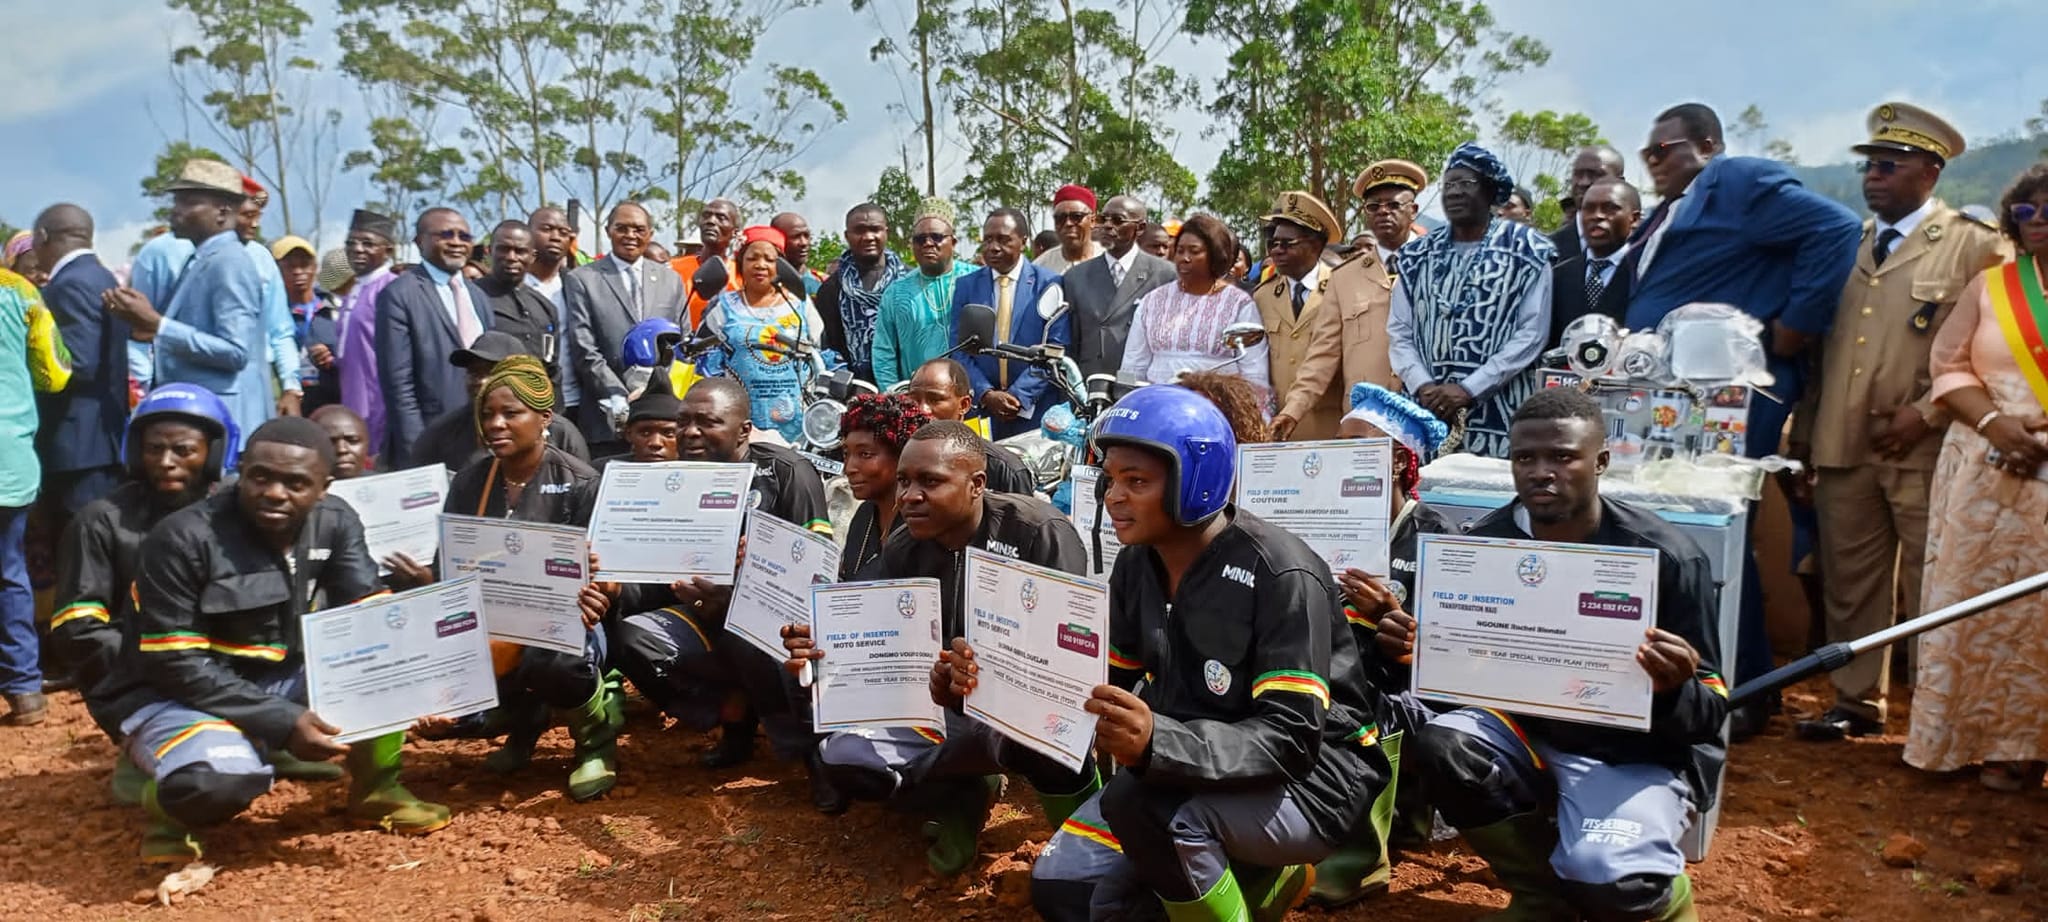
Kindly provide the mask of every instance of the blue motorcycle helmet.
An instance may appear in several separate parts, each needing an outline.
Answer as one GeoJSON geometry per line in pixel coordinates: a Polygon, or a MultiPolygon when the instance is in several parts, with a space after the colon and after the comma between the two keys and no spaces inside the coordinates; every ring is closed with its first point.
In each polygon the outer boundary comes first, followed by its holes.
{"type": "Polygon", "coordinates": [[[683,337],[683,331],[675,322],[662,318],[652,318],[640,322],[628,332],[622,344],[622,356],[624,365],[628,367],[651,368],[661,364],[662,340],[669,338],[669,344],[680,341],[683,337]]]}
{"type": "MultiPolygon", "coordinates": [[[[1178,385],[1151,385],[1136,390],[1105,411],[1095,425],[1093,440],[1099,451],[1120,446],[1147,449],[1165,456],[1169,469],[1168,497],[1172,505],[1167,511],[1177,525],[1190,526],[1202,523],[1222,511],[1231,500],[1235,462],[1236,438],[1223,412],[1202,395],[1178,385]]],[[[1098,491],[1107,481],[1098,479],[1098,491]]]]}
{"type": "Polygon", "coordinates": [[[122,462],[131,476],[139,480],[145,476],[141,469],[141,441],[144,430],[152,422],[169,419],[194,425],[207,434],[210,442],[206,476],[213,481],[219,481],[224,471],[233,470],[238,461],[241,433],[226,405],[218,396],[206,388],[186,383],[173,383],[157,387],[143,397],[134,410],[126,429],[122,449],[122,462]]]}

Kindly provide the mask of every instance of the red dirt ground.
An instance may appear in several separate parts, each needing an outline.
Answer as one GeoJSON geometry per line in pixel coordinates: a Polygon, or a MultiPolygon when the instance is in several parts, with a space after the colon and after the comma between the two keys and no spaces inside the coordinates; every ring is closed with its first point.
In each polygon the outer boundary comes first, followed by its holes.
{"type": "MultiPolygon", "coordinates": [[[[928,876],[914,822],[865,804],[834,820],[809,810],[801,770],[766,761],[715,774],[694,765],[705,740],[637,714],[623,744],[621,788],[599,803],[573,804],[562,793],[569,741],[555,730],[532,769],[506,784],[480,771],[485,743],[431,743],[408,749],[408,782],[418,794],[456,806],[453,825],[423,840],[346,829],[339,814],[344,786],[282,782],[247,815],[208,836],[208,859],[222,870],[210,885],[168,909],[135,901],[158,881],[135,862],[139,812],[110,802],[105,781],[114,752],[73,695],[62,695],[43,726],[0,730],[0,919],[459,919],[804,920],[1027,919],[1028,858],[1048,833],[1026,788],[1010,795],[981,838],[988,855],[969,876],[947,881],[928,876]]],[[[2048,793],[1998,794],[1981,789],[1969,773],[1937,778],[1903,766],[1898,735],[1830,746],[1793,742],[1782,718],[1768,736],[1735,749],[1722,823],[1710,859],[1692,868],[1706,921],[1820,919],[1951,922],[2048,918],[2048,793]],[[1896,832],[1926,845],[1914,867],[1888,867],[1880,853],[1896,832]]],[[[1405,859],[1390,893],[1335,914],[1304,910],[1293,918],[1385,922],[1466,921],[1506,902],[1482,865],[1454,840],[1405,859]]],[[[1788,695],[1789,711],[1819,711],[1811,683],[1788,695]]]]}

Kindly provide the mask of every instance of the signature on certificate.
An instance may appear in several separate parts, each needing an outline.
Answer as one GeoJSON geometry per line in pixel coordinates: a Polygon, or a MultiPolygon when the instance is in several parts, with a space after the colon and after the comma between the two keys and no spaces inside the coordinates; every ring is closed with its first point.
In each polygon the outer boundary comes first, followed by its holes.
{"type": "Polygon", "coordinates": [[[1602,697],[1606,695],[1608,689],[1605,685],[1588,682],[1582,679],[1573,679],[1566,685],[1565,692],[1575,700],[1584,701],[1602,697]]]}

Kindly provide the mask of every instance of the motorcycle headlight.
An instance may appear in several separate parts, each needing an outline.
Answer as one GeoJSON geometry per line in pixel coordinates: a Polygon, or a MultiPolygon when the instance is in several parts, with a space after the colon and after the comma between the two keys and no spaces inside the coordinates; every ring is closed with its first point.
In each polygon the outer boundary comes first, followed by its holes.
{"type": "Polygon", "coordinates": [[[817,400],[804,410],[802,418],[802,432],[806,441],[817,450],[830,450],[840,445],[840,431],[841,421],[846,409],[845,405],[835,400],[817,400]]]}

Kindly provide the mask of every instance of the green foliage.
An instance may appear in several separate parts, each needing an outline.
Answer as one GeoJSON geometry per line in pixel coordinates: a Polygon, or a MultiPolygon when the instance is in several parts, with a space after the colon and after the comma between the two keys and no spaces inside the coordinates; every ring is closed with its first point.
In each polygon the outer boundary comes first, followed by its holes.
{"type": "Polygon", "coordinates": [[[1732,140],[1741,142],[1734,153],[1770,158],[1789,164],[1796,164],[1800,161],[1791,144],[1781,137],[1772,137],[1770,126],[1761,109],[1752,103],[1739,113],[1734,124],[1728,131],[1732,140]]]}
{"type": "Polygon", "coordinates": [[[1558,200],[1568,188],[1570,159],[1579,148],[1606,142],[1589,116],[1579,113],[1560,113],[1544,110],[1533,113],[1518,111],[1510,113],[1500,123],[1495,134],[1500,143],[1499,154],[1519,185],[1530,189],[1534,196],[1532,224],[1547,231],[1554,230],[1562,224],[1562,210],[1558,200]]]}
{"type": "MultiPolygon", "coordinates": [[[[1997,140],[1973,142],[1963,155],[1949,162],[1943,170],[1935,192],[1938,197],[1957,208],[1973,203],[1995,208],[2004,192],[2020,174],[2040,160],[2043,147],[2048,145],[2048,130],[1997,140]]],[[[1822,165],[1793,166],[1794,175],[1810,188],[1839,202],[1859,214],[1868,213],[1862,198],[1860,177],[1847,161],[1822,165]]]]}
{"type": "Polygon", "coordinates": [[[1194,100],[1199,87],[1171,69],[1151,62],[1149,53],[1110,10],[1080,8],[1074,0],[1057,0],[1056,8],[1041,0],[977,0],[959,16],[958,48],[941,81],[961,102],[956,115],[969,152],[969,170],[953,192],[967,213],[979,213],[1001,205],[1028,207],[1045,203],[1058,185],[1076,181],[1107,194],[1129,192],[1170,208],[1181,208],[1193,198],[1197,179],[1171,155],[1172,132],[1162,127],[1171,110],[1194,100]]]}
{"type": "Polygon", "coordinates": [[[842,235],[836,231],[815,236],[807,262],[808,267],[819,272],[827,272],[832,268],[832,264],[846,251],[847,247],[842,235]]]}
{"type": "Polygon", "coordinates": [[[1485,4],[1463,0],[1395,0],[1374,4],[1331,0],[1189,0],[1186,31],[1233,48],[1209,109],[1215,120],[1214,133],[1231,140],[1208,177],[1205,205],[1242,230],[1251,228],[1284,190],[1306,189],[1329,203],[1349,230],[1361,223],[1349,185],[1370,162],[1386,158],[1408,159],[1434,169],[1458,142],[1474,137],[1473,111],[1485,105],[1495,80],[1547,62],[1548,50],[1537,40],[1499,30],[1485,4]]]}
{"type": "Polygon", "coordinates": [[[946,89],[942,84],[945,63],[957,54],[957,37],[952,28],[956,0],[903,0],[910,5],[907,11],[877,0],[849,0],[853,11],[869,13],[882,33],[869,52],[871,60],[889,65],[900,78],[907,74],[915,78],[917,90],[915,104],[907,100],[888,107],[910,114],[916,119],[917,133],[922,143],[926,195],[937,195],[937,148],[939,127],[943,118],[946,89]]]}
{"type": "Polygon", "coordinates": [[[292,0],[168,0],[169,8],[189,15],[199,35],[195,44],[178,46],[172,50],[173,81],[182,105],[202,110],[233,163],[266,185],[285,232],[293,227],[290,178],[308,140],[306,114],[295,106],[305,103],[310,87],[309,75],[319,66],[308,56],[304,36],[313,18],[292,0]]]}
{"type": "Polygon", "coordinates": [[[904,169],[893,166],[884,169],[879,176],[876,189],[868,199],[883,209],[889,229],[889,246],[906,260],[911,259],[912,251],[909,239],[921,197],[918,188],[904,169]]]}

